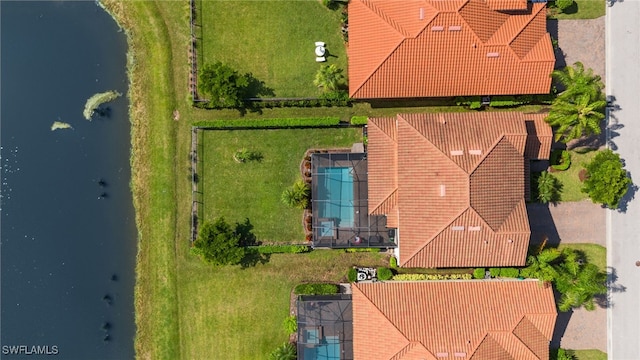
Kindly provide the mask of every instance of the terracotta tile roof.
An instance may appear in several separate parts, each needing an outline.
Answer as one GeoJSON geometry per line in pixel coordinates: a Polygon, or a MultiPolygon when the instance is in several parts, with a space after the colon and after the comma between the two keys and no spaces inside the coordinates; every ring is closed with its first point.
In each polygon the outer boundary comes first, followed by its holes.
{"type": "Polygon", "coordinates": [[[525,148],[525,157],[532,159],[547,159],[549,158],[553,141],[553,135],[551,127],[544,120],[547,115],[545,112],[541,114],[525,114],[526,119],[525,122],[528,134],[526,147],[525,148]]]}
{"type": "Polygon", "coordinates": [[[556,310],[552,289],[541,286],[538,281],[515,281],[447,281],[359,283],[353,285],[353,323],[354,339],[353,346],[355,359],[442,359],[446,353],[448,359],[462,360],[467,359],[491,360],[508,359],[548,359],[548,348],[555,324],[556,310]]]}
{"type": "MultiPolygon", "coordinates": [[[[532,117],[521,113],[508,112],[403,114],[393,118],[369,118],[368,173],[369,199],[369,212],[376,215],[388,214],[388,227],[397,227],[399,231],[399,265],[410,267],[517,266],[524,265],[530,235],[530,231],[525,204],[525,150],[530,143],[525,120],[532,117]]],[[[541,123],[540,133],[546,133],[545,124],[541,123]]]]}
{"type": "Polygon", "coordinates": [[[546,31],[546,12],[544,3],[527,4],[526,0],[411,0],[403,1],[381,0],[354,0],[349,3],[349,66],[350,96],[357,98],[438,97],[445,96],[521,94],[548,93],[551,83],[551,74],[555,61],[550,37],[546,31]],[[507,13],[498,10],[510,7],[521,10],[507,13]]]}

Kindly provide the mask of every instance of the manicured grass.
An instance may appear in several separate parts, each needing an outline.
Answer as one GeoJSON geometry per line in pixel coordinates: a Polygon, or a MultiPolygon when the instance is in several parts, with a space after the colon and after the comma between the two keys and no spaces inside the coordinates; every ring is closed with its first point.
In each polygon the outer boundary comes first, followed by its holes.
{"type": "Polygon", "coordinates": [[[280,197],[283,191],[301,178],[300,165],[306,150],[310,148],[350,148],[354,142],[362,142],[361,128],[329,128],[323,129],[251,130],[241,130],[227,131],[214,130],[204,131],[201,137],[200,158],[203,169],[199,175],[201,190],[204,195],[203,208],[201,213],[204,220],[211,220],[218,216],[223,216],[230,222],[242,222],[247,217],[254,226],[254,233],[260,241],[295,242],[299,243],[304,241],[304,233],[302,225],[302,210],[291,208],[281,202],[280,197]],[[261,154],[263,160],[238,163],[233,159],[233,153],[242,148],[261,154]]]}
{"type": "Polygon", "coordinates": [[[180,272],[184,275],[179,286],[182,333],[184,341],[181,353],[183,359],[264,359],[274,348],[288,340],[282,324],[285,317],[289,315],[290,294],[294,286],[303,282],[334,282],[345,280],[347,269],[355,264],[370,266],[383,266],[386,262],[381,253],[345,253],[341,251],[317,250],[307,254],[275,254],[271,256],[269,263],[244,270],[237,267],[225,267],[217,268],[205,265],[195,258],[185,258],[180,272]]]}
{"type": "Polygon", "coordinates": [[[599,267],[601,271],[606,271],[607,266],[606,261],[606,248],[600,245],[596,244],[559,244],[558,249],[569,248],[577,250],[584,252],[587,258],[588,262],[594,264],[599,267]]]}
{"type": "Polygon", "coordinates": [[[315,61],[315,41],[322,41],[326,43],[326,48],[330,54],[324,64],[335,64],[346,73],[347,61],[345,48],[340,31],[340,20],[341,10],[330,10],[316,0],[286,1],[197,1],[197,15],[201,30],[198,41],[198,54],[200,64],[222,61],[243,73],[252,73],[255,78],[264,82],[266,87],[273,89],[273,97],[315,97],[321,93],[313,83],[314,76],[321,65],[315,61]]]}
{"type": "Polygon", "coordinates": [[[579,201],[588,199],[588,195],[582,192],[581,193],[582,183],[579,178],[579,172],[584,168],[584,164],[588,163],[595,155],[597,151],[591,151],[585,154],[580,154],[575,151],[570,151],[571,155],[571,165],[569,169],[565,171],[559,171],[551,173],[562,183],[562,188],[560,196],[561,201],[579,201]]]}
{"type": "Polygon", "coordinates": [[[576,360],[607,360],[607,354],[599,350],[592,349],[590,350],[572,350],[575,356],[576,360]]]}
{"type": "MultiPolygon", "coordinates": [[[[551,18],[562,19],[594,19],[605,15],[605,0],[576,0],[573,6],[566,10],[565,9],[566,13],[561,13],[552,15],[551,18]]],[[[550,9],[551,14],[556,9],[550,9]]]]}

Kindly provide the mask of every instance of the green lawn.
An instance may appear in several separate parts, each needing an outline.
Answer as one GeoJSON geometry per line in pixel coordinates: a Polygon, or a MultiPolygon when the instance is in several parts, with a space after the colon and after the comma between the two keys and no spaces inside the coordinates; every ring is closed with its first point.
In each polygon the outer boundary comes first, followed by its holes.
{"type": "Polygon", "coordinates": [[[607,354],[599,350],[591,349],[593,350],[573,350],[576,360],[607,360],[607,354]]]}
{"type": "Polygon", "coordinates": [[[244,270],[237,267],[223,267],[217,268],[202,264],[196,257],[184,259],[180,271],[183,276],[178,288],[179,292],[183,342],[181,350],[182,359],[263,359],[275,348],[289,339],[281,324],[289,312],[290,292],[296,284],[303,282],[320,281],[334,282],[345,280],[347,269],[355,264],[370,266],[383,266],[388,263],[381,253],[347,253],[336,250],[317,250],[307,254],[276,254],[271,256],[269,263],[244,270]]]}
{"type": "Polygon", "coordinates": [[[347,66],[346,52],[340,29],[341,10],[330,10],[316,0],[282,1],[227,1],[201,0],[196,3],[198,22],[202,26],[198,42],[198,55],[200,65],[217,61],[224,62],[243,73],[251,73],[268,88],[272,89],[274,97],[314,97],[320,94],[318,88],[312,84],[314,77],[321,64],[315,61],[315,41],[325,41],[329,54],[327,64],[334,64],[343,69],[346,76],[347,66]]]}
{"type": "Polygon", "coordinates": [[[559,244],[558,249],[569,248],[581,251],[585,253],[589,263],[593,263],[599,267],[601,271],[606,271],[607,266],[606,261],[606,248],[600,245],[596,244],[559,244]]]}
{"type": "Polygon", "coordinates": [[[583,165],[589,162],[594,157],[597,152],[595,151],[591,151],[585,154],[580,154],[575,151],[570,151],[571,155],[571,165],[569,169],[565,171],[559,171],[551,173],[562,183],[561,197],[561,201],[579,201],[588,199],[587,194],[581,192],[582,183],[579,179],[579,173],[584,167],[583,165]]]}
{"type": "Polygon", "coordinates": [[[260,241],[295,242],[299,243],[304,241],[304,233],[302,225],[302,210],[290,208],[281,202],[280,197],[283,191],[301,177],[300,164],[307,148],[350,148],[354,142],[362,142],[361,128],[328,128],[323,129],[251,130],[241,130],[227,131],[211,130],[202,132],[199,157],[203,168],[199,175],[201,189],[204,199],[201,214],[205,221],[223,215],[229,222],[242,221],[247,217],[254,226],[254,233],[260,241]],[[264,160],[238,163],[233,159],[233,154],[242,147],[262,155],[264,160]]]}
{"type": "Polygon", "coordinates": [[[565,11],[567,13],[562,13],[556,14],[557,9],[550,8],[549,11],[550,17],[558,19],[594,19],[605,15],[605,0],[575,0],[574,5],[565,11]]]}

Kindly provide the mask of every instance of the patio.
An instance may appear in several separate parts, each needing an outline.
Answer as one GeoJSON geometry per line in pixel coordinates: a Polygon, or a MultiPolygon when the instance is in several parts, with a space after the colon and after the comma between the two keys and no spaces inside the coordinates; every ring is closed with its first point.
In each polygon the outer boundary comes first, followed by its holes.
{"type": "Polygon", "coordinates": [[[313,243],[314,247],[342,248],[351,247],[372,247],[387,248],[396,246],[393,240],[395,233],[395,229],[387,229],[386,216],[368,216],[368,190],[366,153],[324,153],[322,154],[313,154],[311,159],[312,173],[312,221],[313,243]]]}

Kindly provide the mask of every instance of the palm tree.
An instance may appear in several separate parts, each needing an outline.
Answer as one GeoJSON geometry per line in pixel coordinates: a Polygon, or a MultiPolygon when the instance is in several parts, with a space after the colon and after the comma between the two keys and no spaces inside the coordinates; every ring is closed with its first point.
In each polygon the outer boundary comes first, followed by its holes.
{"type": "Polygon", "coordinates": [[[546,171],[543,171],[537,179],[537,188],[538,192],[537,197],[539,201],[543,203],[554,202],[559,199],[559,184],[557,179],[553,175],[546,171]]]}
{"type": "Polygon", "coordinates": [[[274,350],[269,356],[269,360],[295,360],[297,356],[296,355],[296,349],[293,345],[289,343],[285,343],[274,350]]]}
{"type": "Polygon", "coordinates": [[[572,66],[568,66],[561,70],[554,70],[551,75],[564,86],[565,90],[561,93],[559,97],[568,100],[576,99],[577,98],[584,94],[589,94],[591,100],[602,100],[602,91],[604,87],[600,76],[594,74],[592,69],[590,68],[585,71],[583,64],[581,62],[577,62],[572,66]]]}
{"type": "Polygon", "coordinates": [[[537,255],[530,255],[527,259],[527,267],[522,270],[522,275],[525,277],[537,278],[545,283],[553,282],[559,276],[553,264],[559,259],[562,254],[557,248],[547,248],[539,251],[537,255]]]}
{"type": "Polygon", "coordinates": [[[555,100],[547,117],[546,120],[551,126],[558,127],[556,131],[556,141],[561,140],[566,143],[571,140],[579,138],[586,135],[599,134],[601,133],[600,123],[605,117],[602,110],[606,107],[606,100],[592,100],[591,95],[587,93],[583,93],[573,101],[560,97],[555,100]]]}
{"type": "Polygon", "coordinates": [[[558,306],[559,310],[563,311],[567,311],[574,307],[584,306],[586,310],[591,311],[595,309],[594,296],[599,295],[606,294],[607,290],[606,283],[606,274],[602,272],[596,265],[587,263],[577,251],[567,248],[562,252],[564,260],[558,267],[559,275],[555,282],[557,290],[562,294],[558,306]]]}
{"type": "Polygon", "coordinates": [[[310,186],[300,179],[293,184],[293,186],[287,189],[282,193],[281,198],[282,202],[292,207],[301,209],[305,209],[309,206],[310,190],[310,186]]]}
{"type": "Polygon", "coordinates": [[[322,65],[316,74],[313,84],[324,89],[324,91],[333,91],[337,90],[342,84],[345,78],[342,72],[343,70],[338,68],[335,64],[330,65],[322,65]]]}

